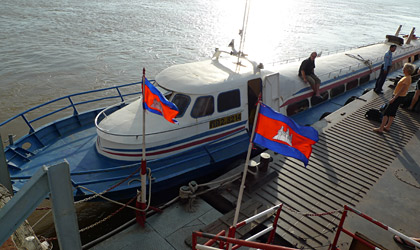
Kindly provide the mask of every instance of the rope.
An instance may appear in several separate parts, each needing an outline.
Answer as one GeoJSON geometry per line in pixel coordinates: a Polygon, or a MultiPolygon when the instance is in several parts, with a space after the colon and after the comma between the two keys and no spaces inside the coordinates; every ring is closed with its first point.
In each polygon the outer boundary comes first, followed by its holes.
{"type": "MultiPolygon", "coordinates": [[[[225,181],[229,181],[229,180],[239,178],[237,177],[241,176],[242,172],[240,172],[236,174],[228,177],[227,178],[212,182],[202,183],[204,184],[198,184],[197,186],[199,187],[212,185],[225,182],[225,181]]],[[[233,183],[234,180],[232,180],[233,183]]]]}
{"type": "Polygon", "coordinates": [[[294,213],[296,213],[302,215],[306,217],[313,217],[320,216],[331,215],[336,213],[343,212],[343,210],[341,209],[339,209],[331,211],[319,213],[318,213],[300,212],[294,209],[287,206],[285,206],[283,207],[294,213]]]}
{"type": "Polygon", "coordinates": [[[139,192],[138,194],[131,199],[126,203],[124,204],[118,209],[111,214],[101,220],[97,221],[97,222],[90,225],[84,228],[79,230],[80,234],[81,233],[98,225],[106,221],[118,213],[123,209],[126,207],[133,208],[131,209],[140,210],[136,208],[129,205],[127,204],[129,204],[135,200],[141,193],[139,192]]]}
{"type": "Polygon", "coordinates": [[[39,220],[32,225],[32,228],[35,228],[45,217],[51,213],[51,210],[50,210],[42,216],[39,220]]]}
{"type": "Polygon", "coordinates": [[[394,174],[396,178],[404,183],[405,183],[415,188],[420,189],[420,186],[418,185],[413,184],[407,181],[402,179],[398,174],[400,171],[405,171],[409,172],[412,176],[416,177],[420,176],[418,174],[408,170],[404,169],[398,169],[396,170],[395,170],[394,174]]]}
{"type": "MultiPolygon", "coordinates": [[[[124,179],[112,186],[104,191],[100,193],[95,193],[95,195],[93,196],[88,197],[84,199],[80,200],[74,203],[76,204],[84,202],[89,201],[102,195],[117,187],[126,181],[130,178],[136,173],[140,170],[141,166],[134,171],[128,176],[124,179]]],[[[81,188],[83,187],[79,185],[79,186],[74,187],[77,189],[77,188],[81,188]]]]}

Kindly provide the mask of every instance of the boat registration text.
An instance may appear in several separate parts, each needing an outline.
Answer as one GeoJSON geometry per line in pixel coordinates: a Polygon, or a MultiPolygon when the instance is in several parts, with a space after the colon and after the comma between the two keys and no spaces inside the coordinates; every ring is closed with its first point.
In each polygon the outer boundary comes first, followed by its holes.
{"type": "Polygon", "coordinates": [[[209,122],[209,127],[210,129],[225,125],[229,124],[234,122],[241,121],[241,113],[236,113],[238,114],[235,114],[228,116],[213,120],[209,122]]]}

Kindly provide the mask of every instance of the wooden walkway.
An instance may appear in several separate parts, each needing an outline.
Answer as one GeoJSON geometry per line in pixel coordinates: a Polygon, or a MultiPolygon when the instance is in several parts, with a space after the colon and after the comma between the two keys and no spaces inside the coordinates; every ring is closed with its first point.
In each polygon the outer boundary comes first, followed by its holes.
{"type": "MultiPolygon", "coordinates": [[[[251,201],[263,204],[263,207],[271,207],[280,203],[284,204],[278,224],[277,234],[297,248],[312,249],[327,249],[334,237],[344,204],[356,207],[383,174],[405,146],[420,128],[420,114],[412,113],[400,108],[391,128],[391,132],[380,135],[372,131],[372,128],[379,126],[379,123],[367,120],[363,115],[371,108],[378,108],[391,98],[391,90],[383,96],[372,96],[371,100],[340,121],[326,127],[319,134],[319,142],[313,146],[313,151],[308,165],[306,169],[300,161],[267,151],[274,158],[270,165],[270,171],[276,172],[275,177],[266,182],[262,187],[251,191],[244,192],[243,202],[247,205],[251,201]]],[[[238,188],[230,187],[220,194],[224,199],[230,201],[233,209],[237,196],[238,188]]],[[[215,233],[216,229],[208,231],[211,227],[207,227],[202,231],[215,233]]],[[[270,221],[264,222],[267,226],[273,223],[273,216],[270,221]]],[[[228,229],[228,225],[220,225],[217,229],[223,226],[228,229]]],[[[344,110],[341,115],[346,115],[344,110]]],[[[214,223],[211,228],[215,229],[214,223]]],[[[235,186],[239,186],[238,181],[235,186]]]]}
{"type": "Polygon", "coordinates": [[[307,169],[297,160],[270,153],[275,160],[269,166],[278,173],[278,177],[256,192],[253,198],[265,204],[273,205],[283,203],[286,207],[282,212],[277,233],[289,242],[299,248],[312,249],[326,249],[330,244],[341,216],[341,210],[345,204],[355,206],[361,201],[372,186],[380,177],[420,127],[420,115],[400,109],[391,128],[391,132],[380,135],[372,131],[372,127],[378,127],[378,123],[367,120],[364,115],[368,109],[380,107],[387,100],[391,98],[391,91],[386,96],[377,97],[319,135],[319,141],[314,147],[307,169]],[[305,214],[321,214],[327,212],[335,212],[331,214],[320,216],[305,216],[305,214]]]}

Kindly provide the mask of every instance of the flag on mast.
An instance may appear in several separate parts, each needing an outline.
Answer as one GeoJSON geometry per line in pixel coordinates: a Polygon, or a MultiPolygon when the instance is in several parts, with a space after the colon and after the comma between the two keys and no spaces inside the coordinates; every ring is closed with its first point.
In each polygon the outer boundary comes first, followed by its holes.
{"type": "Polygon", "coordinates": [[[318,141],[318,133],[314,128],[307,126],[301,126],[296,123],[290,118],[282,114],[275,111],[261,102],[255,133],[254,142],[273,151],[283,155],[295,158],[303,162],[305,166],[307,165],[312,151],[312,145],[318,141]]]}
{"type": "Polygon", "coordinates": [[[146,78],[144,78],[144,88],[143,99],[144,97],[143,105],[144,109],[146,109],[151,112],[163,116],[167,120],[172,123],[179,123],[174,119],[179,111],[175,104],[167,100],[159,90],[146,78]]]}

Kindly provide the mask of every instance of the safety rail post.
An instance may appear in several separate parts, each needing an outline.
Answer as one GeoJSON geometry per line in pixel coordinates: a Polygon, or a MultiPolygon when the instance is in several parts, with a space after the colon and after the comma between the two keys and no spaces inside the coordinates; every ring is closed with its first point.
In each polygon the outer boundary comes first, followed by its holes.
{"type": "Polygon", "coordinates": [[[0,183],[8,189],[11,195],[13,195],[13,190],[11,182],[10,175],[8,168],[5,154],[4,150],[3,141],[0,133],[0,183]]]}
{"type": "Polygon", "coordinates": [[[119,87],[116,87],[116,89],[121,99],[121,102],[124,102],[124,99],[119,89],[119,87]]]}
{"type": "Polygon", "coordinates": [[[267,241],[268,244],[271,244],[274,238],[276,230],[277,224],[283,204],[280,204],[279,208],[277,210],[275,218],[273,223],[273,227],[271,233],[270,231],[270,235],[267,241]]]}
{"type": "Polygon", "coordinates": [[[196,231],[193,231],[192,236],[192,244],[191,242],[192,246],[192,250],[196,250],[197,240],[197,235],[196,231]]]}
{"type": "Polygon", "coordinates": [[[329,249],[334,250],[338,249],[337,248],[336,246],[338,241],[339,236],[343,228],[343,225],[348,212],[344,207],[344,210],[342,214],[342,216],[339,223],[335,237],[332,244],[329,249]]]}
{"type": "Polygon", "coordinates": [[[73,115],[76,115],[74,116],[78,115],[78,112],[71,98],[71,96],[68,96],[68,99],[73,109],[73,115]]]}
{"type": "Polygon", "coordinates": [[[23,113],[21,116],[25,122],[28,126],[30,130],[29,133],[31,133],[35,131],[31,124],[27,119],[23,113]]]}
{"type": "Polygon", "coordinates": [[[45,166],[41,167],[12,199],[0,210],[0,225],[9,225],[9,227],[3,227],[0,231],[0,244],[6,241],[9,237],[36,208],[46,197],[51,192],[52,207],[53,215],[60,249],[67,250],[82,249],[73,197],[72,186],[71,187],[69,166],[67,162],[63,162],[57,165],[49,167],[45,166]]]}

